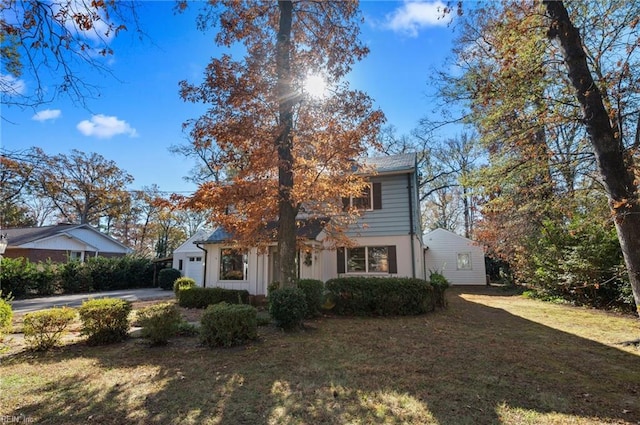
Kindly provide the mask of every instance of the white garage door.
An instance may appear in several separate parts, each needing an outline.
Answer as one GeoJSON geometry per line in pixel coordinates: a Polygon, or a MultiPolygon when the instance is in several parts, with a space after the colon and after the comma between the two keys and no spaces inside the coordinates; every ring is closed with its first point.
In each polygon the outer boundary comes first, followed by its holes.
{"type": "Polygon", "coordinates": [[[203,279],[204,265],[202,256],[188,256],[186,263],[185,271],[184,275],[191,278],[195,280],[197,286],[203,286],[203,279]]]}

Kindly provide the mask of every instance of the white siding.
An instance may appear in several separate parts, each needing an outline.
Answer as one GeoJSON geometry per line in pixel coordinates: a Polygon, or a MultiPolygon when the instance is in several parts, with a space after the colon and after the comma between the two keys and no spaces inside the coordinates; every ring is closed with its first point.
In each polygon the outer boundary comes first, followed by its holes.
{"type": "Polygon", "coordinates": [[[124,247],[115,241],[112,240],[108,237],[102,234],[87,228],[76,228],[69,231],[72,236],[85,242],[91,246],[97,248],[98,252],[115,253],[129,253],[131,250],[124,247]]]}
{"type": "Polygon", "coordinates": [[[131,251],[108,237],[90,229],[82,228],[71,229],[65,234],[57,234],[53,236],[28,243],[22,244],[21,247],[26,248],[50,250],[73,251],[97,251],[101,253],[118,253],[125,254],[131,251]]]}
{"type": "Polygon", "coordinates": [[[200,230],[189,238],[173,251],[173,256],[172,267],[175,269],[180,270],[182,275],[194,279],[199,287],[203,285],[205,252],[197,247],[193,242],[204,240],[208,237],[211,232],[203,230],[200,230]],[[198,257],[202,258],[200,262],[194,261],[190,261],[190,258],[196,258],[198,257]],[[182,268],[180,268],[180,261],[182,261],[182,268]]]}
{"type": "MultiPolygon", "coordinates": [[[[396,246],[397,274],[371,274],[375,276],[413,277],[424,278],[424,268],[422,256],[422,247],[417,237],[412,241],[409,235],[402,236],[393,236],[365,237],[351,238],[356,246],[396,246]],[[412,244],[413,246],[413,267],[412,264],[412,244]]],[[[320,274],[319,279],[325,281],[329,279],[338,277],[337,264],[337,251],[327,249],[322,252],[322,263],[318,270],[320,274]]],[[[353,275],[351,274],[344,274],[343,276],[353,275]]]]}
{"type": "Polygon", "coordinates": [[[425,252],[425,266],[427,270],[426,274],[428,279],[429,270],[442,272],[452,285],[486,285],[486,275],[484,259],[484,252],[483,248],[473,241],[450,232],[443,229],[437,229],[425,235],[424,240],[424,245],[428,248],[425,252]],[[471,261],[471,268],[462,270],[458,269],[458,254],[464,254],[469,252],[471,261]]]}

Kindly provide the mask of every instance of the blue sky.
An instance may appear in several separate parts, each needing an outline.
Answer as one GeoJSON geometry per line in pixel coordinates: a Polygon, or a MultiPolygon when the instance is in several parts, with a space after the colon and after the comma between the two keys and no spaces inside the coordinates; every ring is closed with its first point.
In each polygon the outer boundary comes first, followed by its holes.
{"type": "MultiPolygon", "coordinates": [[[[135,178],[130,190],[157,184],[163,192],[190,192],[196,188],[182,179],[193,166],[194,162],[169,153],[168,146],[187,142],[181,127],[184,121],[200,116],[206,106],[182,102],[178,92],[178,82],[185,79],[197,83],[211,57],[217,57],[221,51],[213,44],[214,32],[203,33],[196,29],[195,20],[196,7],[186,14],[173,15],[174,1],[142,1],[138,12],[142,28],[148,37],[141,41],[132,34],[122,33],[110,43],[115,53],[107,62],[114,76],[88,75],[89,80],[100,87],[100,97],[87,100],[86,107],[75,104],[63,96],[35,109],[2,106],[0,125],[1,144],[4,149],[15,150],[38,146],[48,154],[69,153],[73,148],[87,153],[96,152],[115,162],[135,178]]],[[[367,92],[386,115],[388,124],[395,126],[400,134],[409,134],[420,119],[432,110],[428,82],[434,68],[442,68],[450,53],[453,31],[444,21],[436,19],[442,3],[407,1],[362,1],[360,5],[365,18],[360,39],[369,46],[371,53],[361,62],[356,64],[349,78],[352,87],[367,92]]],[[[27,95],[34,87],[26,72],[18,84],[27,95]]]]}

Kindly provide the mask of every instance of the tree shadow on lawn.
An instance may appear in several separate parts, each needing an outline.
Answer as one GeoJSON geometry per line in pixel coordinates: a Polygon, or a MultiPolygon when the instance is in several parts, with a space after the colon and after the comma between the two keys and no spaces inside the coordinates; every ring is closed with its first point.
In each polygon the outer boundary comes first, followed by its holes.
{"type": "Polygon", "coordinates": [[[0,414],[33,416],[37,423],[132,423],[149,424],[182,423],[205,424],[332,424],[357,423],[414,424],[448,424],[546,423],[554,412],[560,413],[556,423],[562,423],[562,415],[593,418],[585,423],[635,423],[640,421],[640,357],[620,350],[544,326],[501,310],[470,302],[452,292],[447,310],[419,317],[397,318],[321,318],[311,323],[315,329],[286,335],[271,328],[261,329],[261,341],[242,348],[213,350],[200,347],[192,339],[177,339],[165,347],[149,347],[137,340],[105,347],[69,346],[56,353],[14,356],[7,361],[32,378],[53,368],[62,370],[35,386],[35,393],[24,400],[20,407],[0,414]]]}

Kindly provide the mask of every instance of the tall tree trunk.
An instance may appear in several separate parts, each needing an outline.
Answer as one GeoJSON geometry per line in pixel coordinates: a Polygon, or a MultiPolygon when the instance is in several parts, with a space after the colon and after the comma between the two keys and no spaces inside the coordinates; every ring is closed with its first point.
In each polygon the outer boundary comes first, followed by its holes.
{"type": "Polygon", "coordinates": [[[570,80],[583,111],[583,119],[593,147],[600,174],[607,192],[609,203],[628,273],[637,309],[640,315],[640,207],[637,189],[632,170],[632,158],[625,153],[623,144],[609,120],[609,115],[605,108],[601,92],[595,84],[587,63],[579,32],[573,25],[562,1],[543,1],[552,20],[549,31],[549,37],[559,40],[570,80]]]}
{"type": "Polygon", "coordinates": [[[290,63],[292,15],[293,5],[291,1],[278,1],[280,14],[276,48],[277,82],[277,91],[279,102],[279,116],[280,132],[276,141],[278,157],[279,191],[278,189],[279,207],[278,247],[279,263],[279,281],[283,287],[294,285],[296,277],[296,266],[295,262],[296,246],[296,207],[293,203],[292,194],[294,180],[293,169],[293,142],[292,138],[294,94],[292,89],[290,63]]]}

